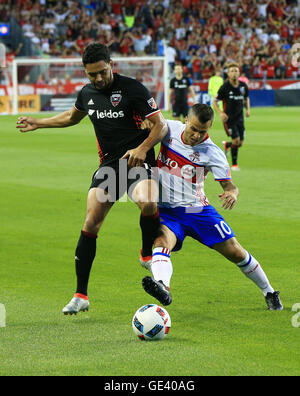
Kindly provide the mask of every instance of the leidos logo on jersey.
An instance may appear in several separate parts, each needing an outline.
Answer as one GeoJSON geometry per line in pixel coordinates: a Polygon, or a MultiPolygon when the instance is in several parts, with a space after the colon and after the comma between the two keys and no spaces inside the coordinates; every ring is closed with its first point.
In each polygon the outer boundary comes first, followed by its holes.
{"type": "Polygon", "coordinates": [[[97,119],[105,119],[103,118],[115,119],[124,117],[124,111],[114,112],[112,110],[106,111],[93,110],[89,110],[89,115],[91,116],[94,114],[96,114],[97,119]]]}

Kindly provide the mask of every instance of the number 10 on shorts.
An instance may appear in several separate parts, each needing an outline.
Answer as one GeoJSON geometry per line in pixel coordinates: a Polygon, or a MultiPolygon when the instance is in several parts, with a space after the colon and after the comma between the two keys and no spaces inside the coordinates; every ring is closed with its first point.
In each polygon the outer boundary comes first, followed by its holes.
{"type": "Polygon", "coordinates": [[[6,310],[4,305],[2,304],[0,304],[0,328],[2,328],[6,327],[6,310]]]}
{"type": "Polygon", "coordinates": [[[225,239],[226,237],[226,235],[224,234],[231,235],[232,233],[232,231],[230,227],[223,221],[221,221],[220,224],[215,224],[214,227],[216,227],[222,238],[225,239]]]}

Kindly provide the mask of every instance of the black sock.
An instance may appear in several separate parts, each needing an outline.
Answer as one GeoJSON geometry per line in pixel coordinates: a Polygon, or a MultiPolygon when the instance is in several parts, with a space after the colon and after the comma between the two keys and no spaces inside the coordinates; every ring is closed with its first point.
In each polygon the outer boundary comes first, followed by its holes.
{"type": "Polygon", "coordinates": [[[96,253],[96,241],[97,235],[92,234],[82,231],[78,243],[76,250],[75,265],[76,269],[77,281],[77,288],[76,292],[87,296],[88,282],[91,269],[96,253]]]}
{"type": "Polygon", "coordinates": [[[232,142],[226,142],[226,149],[227,149],[231,148],[232,144],[232,142]]]}
{"type": "Polygon", "coordinates": [[[238,147],[232,144],[231,147],[232,163],[232,165],[237,165],[238,153],[238,147]]]}
{"type": "Polygon", "coordinates": [[[151,216],[146,216],[142,214],[141,213],[140,220],[140,225],[142,233],[142,256],[144,257],[151,256],[152,254],[152,250],[153,244],[158,234],[160,223],[158,212],[156,213],[158,214],[151,216]]]}

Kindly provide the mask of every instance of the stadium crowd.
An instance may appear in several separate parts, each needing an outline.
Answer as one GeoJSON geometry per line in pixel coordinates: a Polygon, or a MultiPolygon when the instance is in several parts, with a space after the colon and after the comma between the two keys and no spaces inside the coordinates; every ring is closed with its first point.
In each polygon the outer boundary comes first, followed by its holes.
{"type": "Polygon", "coordinates": [[[22,28],[23,34],[37,49],[37,55],[44,56],[77,57],[81,55],[84,47],[91,41],[99,41],[108,45],[112,53],[125,56],[142,55],[163,55],[165,50],[171,69],[177,61],[182,64],[187,72],[196,80],[208,80],[213,73],[227,63],[234,61],[239,63],[246,78],[293,78],[300,77],[298,69],[291,64],[290,48],[300,39],[300,0],[217,0],[213,1],[199,0],[151,0],[147,1],[135,0],[67,0],[63,1],[47,0],[0,0],[0,22],[14,17],[22,28]]]}

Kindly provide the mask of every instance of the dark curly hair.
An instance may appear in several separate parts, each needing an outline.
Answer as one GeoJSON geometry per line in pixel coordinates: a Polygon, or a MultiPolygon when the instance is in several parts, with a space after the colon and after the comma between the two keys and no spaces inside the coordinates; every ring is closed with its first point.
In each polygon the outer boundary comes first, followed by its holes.
{"type": "Polygon", "coordinates": [[[103,62],[109,63],[110,61],[110,53],[108,47],[100,43],[90,43],[85,49],[83,53],[82,60],[84,66],[88,65],[86,64],[96,63],[100,61],[105,61],[103,62]]]}

